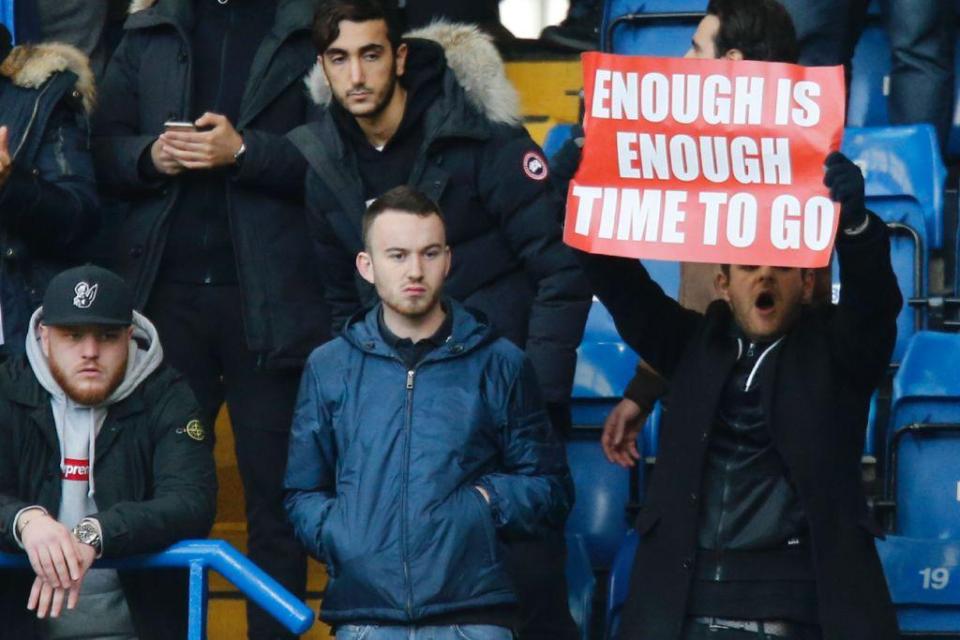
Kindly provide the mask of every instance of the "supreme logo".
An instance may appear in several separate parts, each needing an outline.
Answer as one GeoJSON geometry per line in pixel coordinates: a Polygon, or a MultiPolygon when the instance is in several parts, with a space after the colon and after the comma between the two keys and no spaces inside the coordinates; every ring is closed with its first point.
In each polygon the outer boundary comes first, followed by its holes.
{"type": "Polygon", "coordinates": [[[89,477],[89,464],[88,460],[82,459],[77,459],[65,458],[64,461],[62,478],[65,480],[76,481],[88,481],[89,477]]]}

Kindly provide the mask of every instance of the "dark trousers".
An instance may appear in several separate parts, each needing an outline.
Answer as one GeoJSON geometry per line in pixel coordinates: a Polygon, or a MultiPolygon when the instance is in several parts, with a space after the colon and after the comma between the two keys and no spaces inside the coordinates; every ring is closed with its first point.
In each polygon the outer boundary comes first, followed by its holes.
{"type": "MultiPolygon", "coordinates": [[[[257,354],[247,348],[243,330],[240,287],[236,286],[157,284],[145,311],[158,329],[165,360],[186,376],[202,408],[208,427],[212,426],[221,404],[226,401],[235,438],[235,451],[244,491],[248,532],[248,557],[298,597],[304,598],[306,583],[306,558],[292,531],[284,512],[282,487],[293,408],[298,390],[300,371],[266,372],[258,368],[257,354]]],[[[248,603],[248,631],[250,639],[293,637],[261,609],[248,603]]]]}
{"type": "Polygon", "coordinates": [[[518,640],[578,640],[578,630],[570,614],[565,573],[565,563],[566,553],[564,536],[560,531],[540,540],[511,542],[507,547],[507,566],[517,591],[519,606],[518,640]]]}

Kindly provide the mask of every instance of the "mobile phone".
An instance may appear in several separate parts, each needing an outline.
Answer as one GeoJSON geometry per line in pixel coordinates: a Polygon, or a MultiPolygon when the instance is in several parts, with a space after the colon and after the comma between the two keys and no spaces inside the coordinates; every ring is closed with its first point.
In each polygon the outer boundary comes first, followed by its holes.
{"type": "Polygon", "coordinates": [[[188,132],[195,132],[197,129],[194,123],[185,121],[168,121],[164,123],[165,129],[169,131],[188,132]]]}

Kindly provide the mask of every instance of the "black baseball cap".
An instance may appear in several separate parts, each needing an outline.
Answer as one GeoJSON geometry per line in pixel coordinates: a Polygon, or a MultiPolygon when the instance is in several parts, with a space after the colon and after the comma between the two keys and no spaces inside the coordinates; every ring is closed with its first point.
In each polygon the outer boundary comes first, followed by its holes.
{"type": "Polygon", "coordinates": [[[132,324],[133,298],[131,290],[123,279],[109,270],[93,265],[84,265],[61,272],[51,280],[44,295],[41,316],[43,324],[50,326],[106,325],[115,326],[128,326],[132,324]]]}

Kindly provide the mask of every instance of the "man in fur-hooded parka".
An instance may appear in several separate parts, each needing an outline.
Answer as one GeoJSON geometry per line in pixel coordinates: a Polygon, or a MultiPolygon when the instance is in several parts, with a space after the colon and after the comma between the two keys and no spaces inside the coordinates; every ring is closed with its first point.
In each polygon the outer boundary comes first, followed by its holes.
{"type": "Polygon", "coordinates": [[[73,47],[56,43],[10,47],[10,33],[0,24],[0,163],[0,330],[2,337],[1,354],[22,353],[30,314],[38,306],[49,279],[64,267],[84,254],[85,243],[99,225],[99,214],[92,162],[88,146],[88,115],[95,102],[93,77],[87,58],[73,47]]]}
{"type": "MultiPolygon", "coordinates": [[[[355,311],[376,301],[375,291],[355,274],[354,257],[362,248],[360,220],[368,202],[400,183],[412,185],[436,201],[444,213],[454,258],[446,289],[451,296],[484,312],[500,334],[526,350],[533,363],[556,427],[564,428],[569,419],[561,409],[569,402],[576,356],[590,302],[590,291],[571,252],[562,242],[557,212],[564,204],[548,188],[548,169],[541,152],[520,124],[518,96],[504,73],[503,63],[488,37],[471,26],[438,23],[408,35],[403,44],[406,54],[403,68],[397,68],[396,94],[403,92],[402,116],[387,140],[372,144],[358,123],[366,120],[342,105],[330,88],[325,71],[341,63],[328,63],[328,51],[308,79],[314,100],[325,108],[319,120],[290,134],[311,165],[307,180],[308,221],[322,267],[326,294],[336,330],[355,311]]],[[[358,81],[373,85],[373,78],[358,81]]]]}
{"type": "MultiPolygon", "coordinates": [[[[563,430],[569,423],[569,402],[578,346],[590,303],[590,291],[570,250],[562,243],[557,211],[564,205],[548,188],[548,168],[539,148],[519,124],[517,95],[505,75],[502,61],[488,38],[470,26],[437,23],[402,40],[376,3],[365,0],[337,0],[326,3],[314,22],[313,39],[321,58],[309,81],[315,102],[325,107],[319,120],[290,134],[309,162],[306,195],[308,219],[336,329],[355,311],[376,301],[375,290],[355,276],[354,258],[362,248],[361,218],[368,203],[395,186],[408,184],[436,201],[445,216],[453,265],[445,286],[448,295],[483,312],[498,332],[525,350],[536,371],[554,427],[563,430]]],[[[576,633],[566,605],[562,530],[543,540],[514,542],[508,555],[520,600],[520,637],[567,638],[576,633]]]]}

